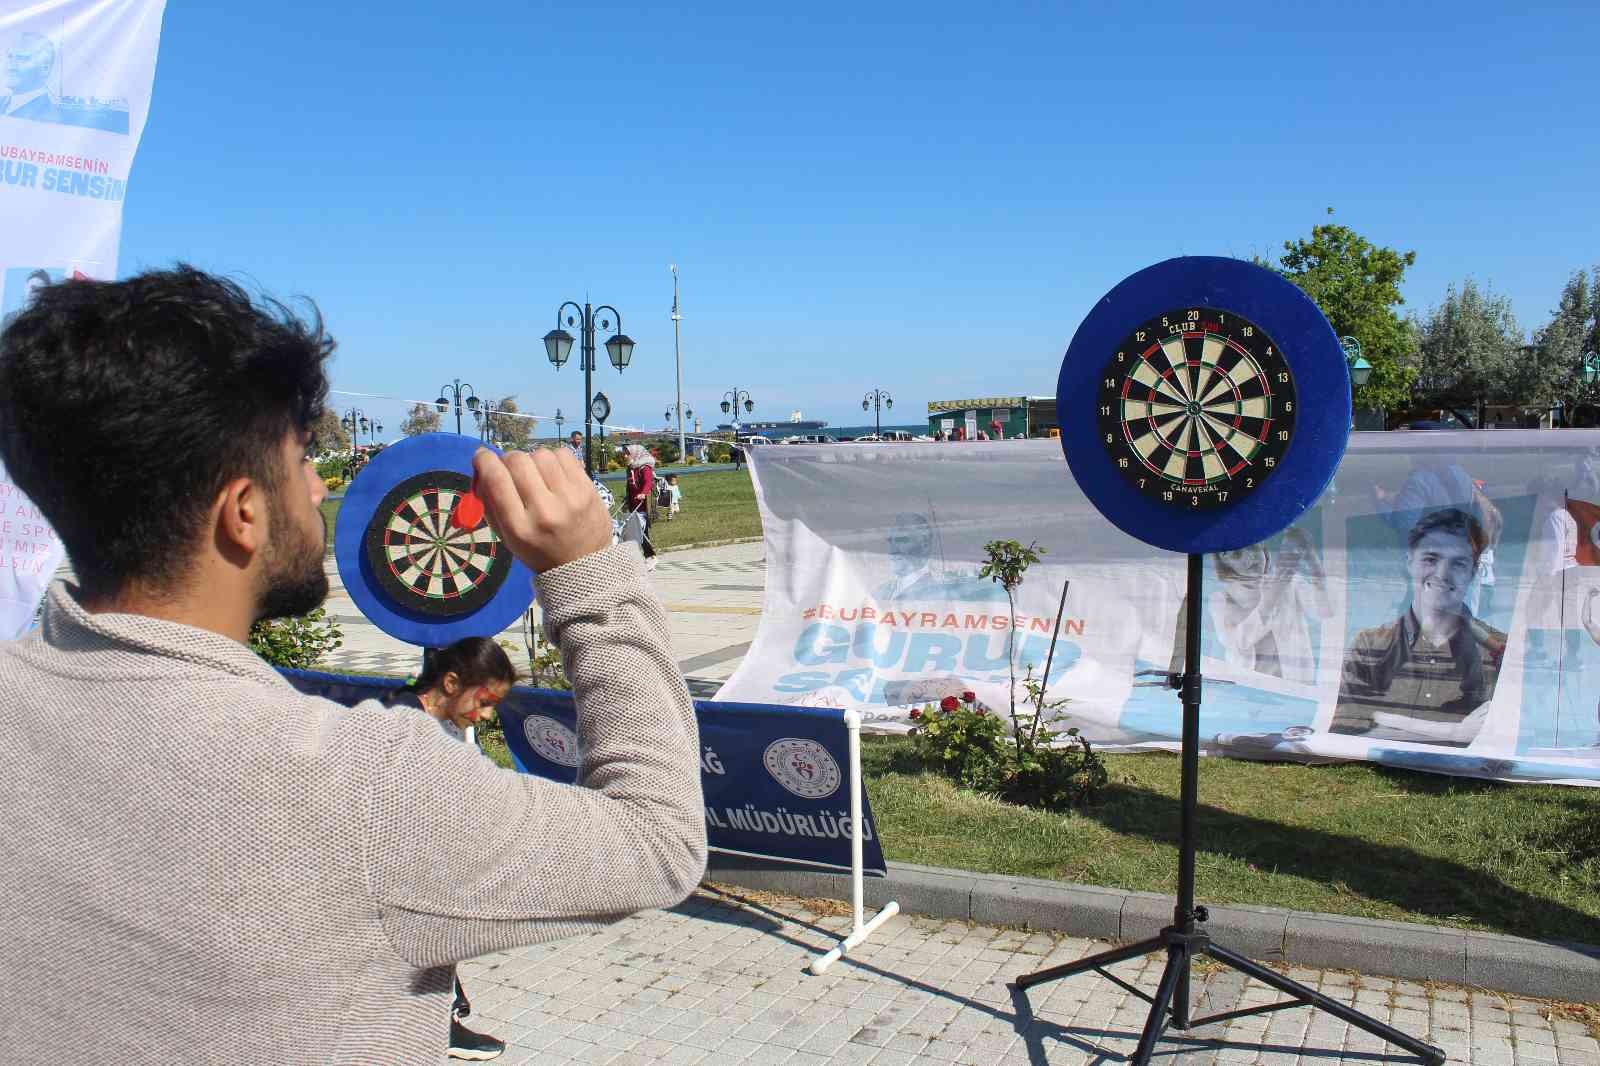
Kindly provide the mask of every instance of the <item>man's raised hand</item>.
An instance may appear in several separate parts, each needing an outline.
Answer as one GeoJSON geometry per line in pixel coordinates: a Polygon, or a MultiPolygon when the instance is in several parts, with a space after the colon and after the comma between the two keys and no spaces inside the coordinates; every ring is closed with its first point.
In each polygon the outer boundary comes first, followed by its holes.
{"type": "Polygon", "coordinates": [[[579,461],[564,449],[540,449],[533,452],[509,452],[502,456],[481,448],[473,457],[477,494],[483,501],[490,525],[516,557],[536,571],[543,572],[611,546],[611,528],[609,515],[579,461]]]}

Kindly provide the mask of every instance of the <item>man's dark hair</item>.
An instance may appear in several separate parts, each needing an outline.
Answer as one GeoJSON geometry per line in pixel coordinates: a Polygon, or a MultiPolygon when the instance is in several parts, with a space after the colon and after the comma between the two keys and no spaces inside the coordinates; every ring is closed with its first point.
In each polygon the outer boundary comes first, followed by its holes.
{"type": "Polygon", "coordinates": [[[505,651],[492,639],[485,637],[466,637],[446,647],[429,651],[423,672],[408,686],[415,691],[424,692],[437,688],[442,684],[446,674],[455,673],[463,686],[471,687],[493,683],[513,684],[516,678],[515,670],[505,651]]]}
{"type": "Polygon", "coordinates": [[[1465,511],[1457,508],[1442,508],[1426,513],[1416,524],[1409,533],[1407,541],[1408,550],[1414,549],[1423,538],[1432,532],[1445,532],[1460,536],[1468,542],[1475,561],[1487,545],[1487,538],[1481,525],[1476,518],[1465,511]]]}
{"type": "Polygon", "coordinates": [[[253,301],[238,285],[181,264],[171,270],[145,273],[119,282],[75,281],[46,287],[0,336],[0,455],[12,479],[32,498],[61,537],[85,593],[97,597],[113,595],[135,582],[169,589],[184,575],[215,495],[231,480],[248,475],[271,495],[281,490],[281,444],[291,431],[309,433],[325,402],[328,384],[323,365],[335,346],[313,305],[308,323],[275,300],[253,301]]]}

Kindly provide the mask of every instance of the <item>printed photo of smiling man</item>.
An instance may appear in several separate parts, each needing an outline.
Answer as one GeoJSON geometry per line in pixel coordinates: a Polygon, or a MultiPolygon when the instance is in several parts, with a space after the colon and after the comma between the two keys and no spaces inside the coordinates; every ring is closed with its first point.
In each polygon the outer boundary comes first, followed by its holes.
{"type": "Polygon", "coordinates": [[[1478,735],[1486,718],[1506,646],[1506,634],[1473,617],[1465,601],[1487,538],[1478,520],[1462,509],[1446,508],[1427,513],[1418,520],[1407,536],[1406,566],[1410,583],[1410,605],[1395,622],[1358,631],[1348,647],[1332,732],[1465,748],[1478,735]]]}

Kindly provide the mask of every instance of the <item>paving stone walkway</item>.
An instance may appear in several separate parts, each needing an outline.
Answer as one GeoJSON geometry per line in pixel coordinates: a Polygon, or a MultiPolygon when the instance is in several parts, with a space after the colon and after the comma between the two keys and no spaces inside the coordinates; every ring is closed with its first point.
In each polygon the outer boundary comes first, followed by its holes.
{"type": "MultiPolygon", "coordinates": [[[[676,909],[639,914],[595,935],[476,959],[460,967],[478,1027],[509,1041],[503,1063],[821,1066],[828,1064],[1095,1064],[1123,1062],[1135,1050],[1147,1004],[1102,978],[1085,975],[1019,992],[1010,984],[1019,974],[1080,957],[1106,946],[1093,941],[900,915],[823,976],[811,976],[805,966],[849,924],[832,904],[705,888],[676,909]]],[[[1585,1024],[1542,1003],[1493,993],[1290,967],[1289,976],[1447,1050],[1450,1063],[1483,1066],[1600,1066],[1600,1046],[1585,1024]]],[[[1297,1008],[1166,1036],[1156,1061],[1188,1064],[1301,1064],[1412,1062],[1416,1060],[1329,1016],[1297,1008]]],[[[1209,967],[1194,980],[1196,1013],[1211,1013],[1269,1002],[1276,994],[1225,969],[1209,967]]],[[[1113,972],[1147,991],[1154,989],[1162,961],[1153,957],[1124,964],[1113,972]]]]}

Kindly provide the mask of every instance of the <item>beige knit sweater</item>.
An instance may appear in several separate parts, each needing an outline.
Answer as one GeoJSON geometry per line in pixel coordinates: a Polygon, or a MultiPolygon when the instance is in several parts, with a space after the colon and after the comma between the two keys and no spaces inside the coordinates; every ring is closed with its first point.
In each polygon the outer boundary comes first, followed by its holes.
{"type": "Polygon", "coordinates": [[[85,613],[66,586],[52,588],[41,633],[0,649],[0,1063],[162,1064],[437,1064],[445,1051],[453,963],[487,952],[589,931],[638,909],[673,905],[694,888],[704,871],[706,838],[692,702],[669,649],[664,611],[645,585],[637,548],[621,545],[540,575],[539,598],[576,690],[583,784],[569,787],[498,769],[473,749],[450,740],[427,715],[365,703],[352,709],[299,694],[244,647],[213,633],[139,615],[85,613]]]}

